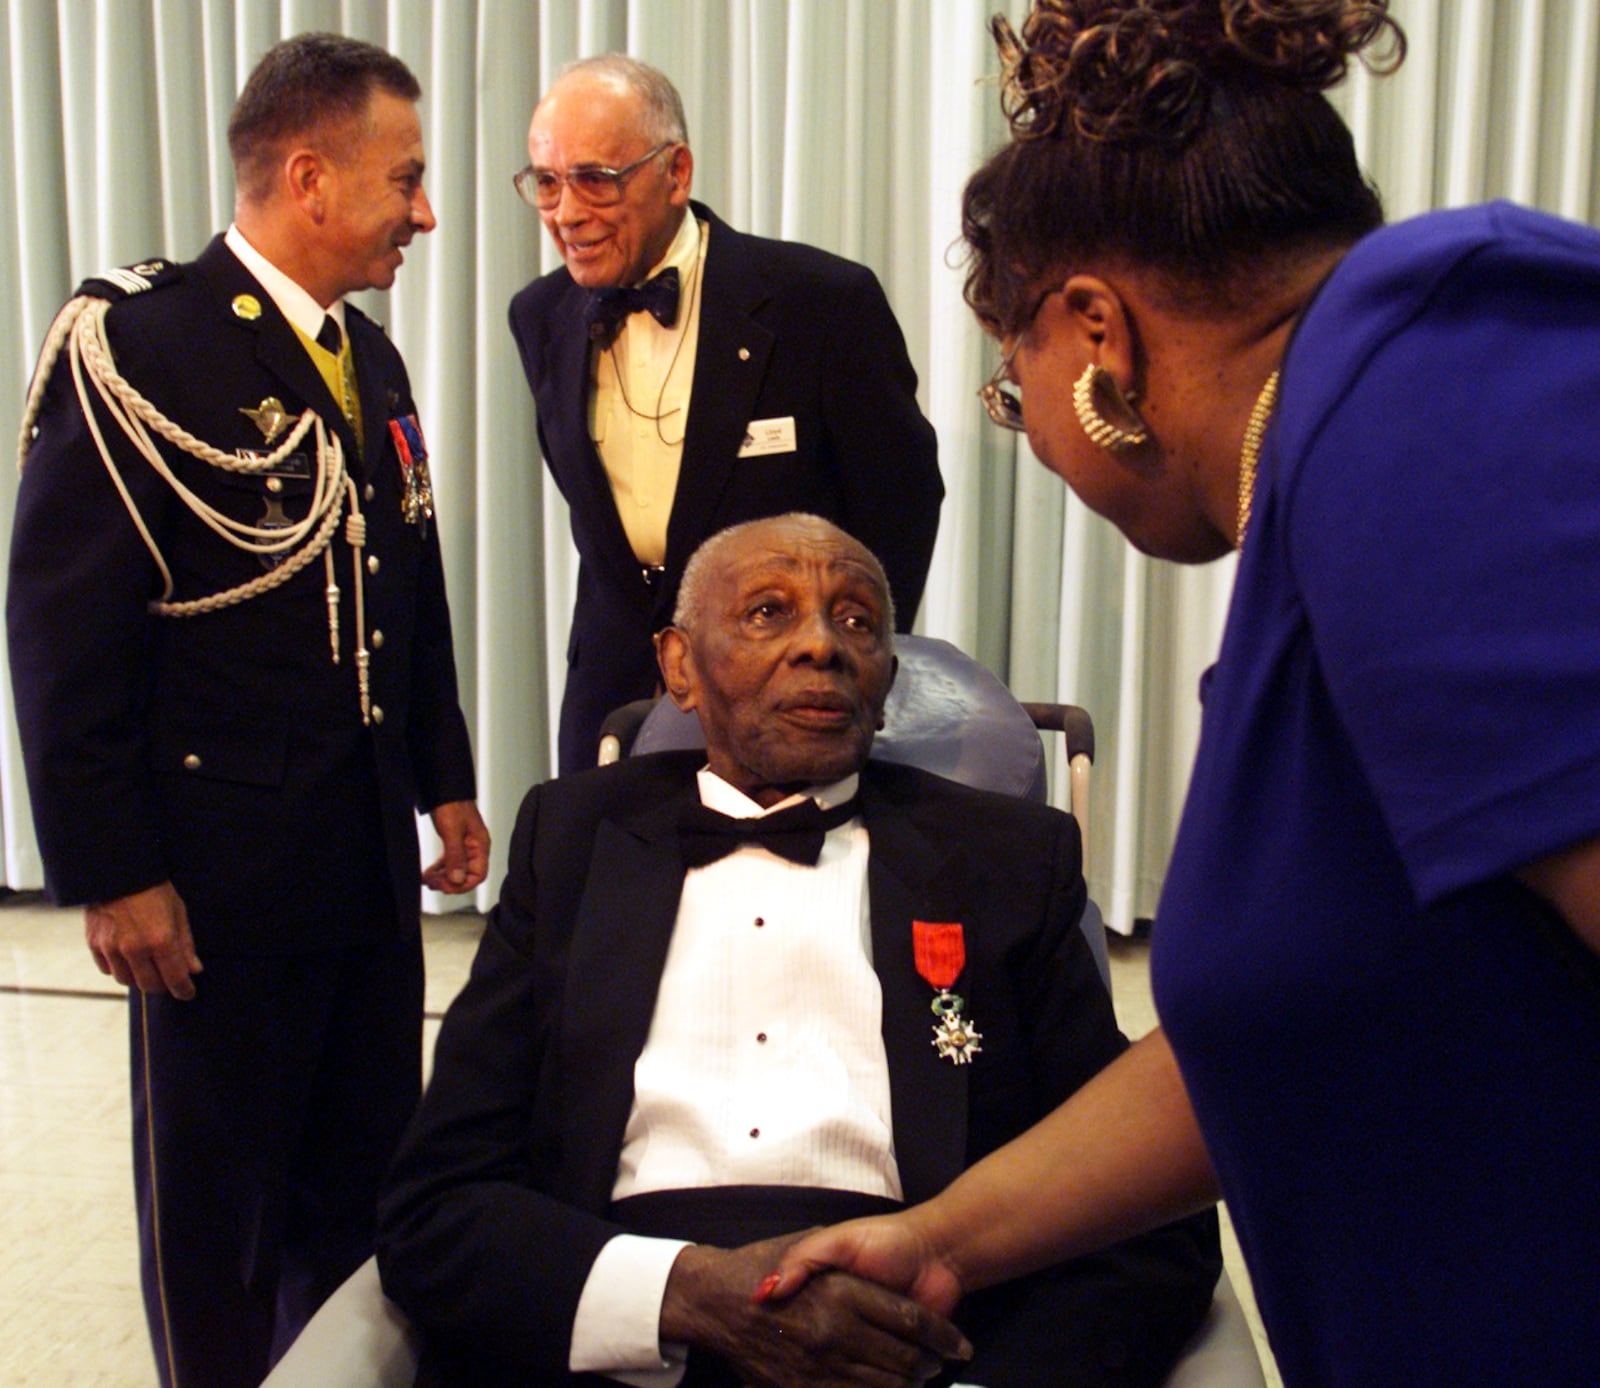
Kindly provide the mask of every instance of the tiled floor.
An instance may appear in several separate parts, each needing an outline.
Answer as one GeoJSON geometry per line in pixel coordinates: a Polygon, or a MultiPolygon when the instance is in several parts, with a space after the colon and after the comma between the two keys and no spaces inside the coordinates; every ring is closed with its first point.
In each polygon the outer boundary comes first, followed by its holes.
{"type": "MultiPolygon", "coordinates": [[[[0,1384],[10,1388],[148,1388],[155,1383],[139,1300],[128,1138],[126,1013],[120,989],[98,973],[82,943],[79,913],[52,910],[35,897],[16,895],[0,900],[0,1384]]],[[[441,1013],[465,979],[482,921],[475,915],[430,918],[425,925],[429,1014],[441,1013]]],[[[1136,1038],[1154,1025],[1143,945],[1115,941],[1112,948],[1114,991],[1123,1029],[1136,1038]]],[[[1253,1321],[1254,1307],[1231,1234],[1225,1230],[1231,1276],[1253,1321]]],[[[1280,1385],[1263,1349],[1270,1388],[1280,1385]]],[[[438,1022],[429,1021],[425,1038],[430,1048],[438,1022]]]]}

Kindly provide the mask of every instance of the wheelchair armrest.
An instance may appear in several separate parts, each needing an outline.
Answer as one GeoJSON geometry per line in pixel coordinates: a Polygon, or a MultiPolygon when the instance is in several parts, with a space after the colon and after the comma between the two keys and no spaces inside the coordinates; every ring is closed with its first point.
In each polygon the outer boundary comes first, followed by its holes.
{"type": "Polygon", "coordinates": [[[630,754],[633,743],[647,716],[658,701],[652,698],[633,701],[614,710],[606,717],[601,726],[597,760],[598,765],[608,765],[630,754]]]}
{"type": "Polygon", "coordinates": [[[1076,705],[1023,702],[1022,706],[1036,727],[1042,730],[1062,732],[1066,738],[1069,761],[1080,755],[1085,755],[1092,764],[1095,754],[1095,741],[1093,721],[1087,711],[1076,705]]]}

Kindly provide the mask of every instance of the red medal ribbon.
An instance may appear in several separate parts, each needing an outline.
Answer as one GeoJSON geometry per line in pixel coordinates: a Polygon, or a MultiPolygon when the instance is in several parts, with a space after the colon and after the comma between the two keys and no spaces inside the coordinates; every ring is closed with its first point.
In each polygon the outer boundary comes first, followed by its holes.
{"type": "Polygon", "coordinates": [[[964,928],[960,922],[938,923],[913,920],[914,959],[917,973],[937,989],[949,989],[955,982],[965,966],[964,928]]]}
{"type": "Polygon", "coordinates": [[[413,473],[414,463],[412,452],[400,420],[391,418],[389,424],[392,439],[395,445],[404,477],[409,481],[413,473]]]}

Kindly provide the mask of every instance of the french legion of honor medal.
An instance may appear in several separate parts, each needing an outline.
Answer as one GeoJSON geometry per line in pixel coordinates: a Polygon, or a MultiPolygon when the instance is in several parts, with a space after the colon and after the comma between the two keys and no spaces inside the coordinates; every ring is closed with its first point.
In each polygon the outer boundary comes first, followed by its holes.
{"type": "Polygon", "coordinates": [[[914,959],[918,974],[938,990],[932,1002],[932,1010],[937,1020],[933,1026],[933,1043],[940,1058],[947,1058],[957,1065],[968,1064],[981,1049],[981,1034],[962,1015],[964,1000],[950,990],[965,966],[964,932],[961,923],[935,923],[913,920],[914,959]]]}
{"type": "Polygon", "coordinates": [[[432,519],[434,511],[427,451],[415,414],[390,418],[390,431],[400,462],[403,483],[402,514],[404,522],[419,526],[425,536],[428,521],[432,519]]]}
{"type": "Polygon", "coordinates": [[[267,397],[256,408],[240,407],[240,411],[256,425],[263,435],[265,443],[270,446],[274,441],[288,426],[290,421],[282,403],[277,397],[267,397]]]}
{"type": "Polygon", "coordinates": [[[260,317],[262,310],[260,302],[254,295],[245,293],[236,296],[232,301],[231,306],[233,313],[243,321],[254,321],[260,317]]]}

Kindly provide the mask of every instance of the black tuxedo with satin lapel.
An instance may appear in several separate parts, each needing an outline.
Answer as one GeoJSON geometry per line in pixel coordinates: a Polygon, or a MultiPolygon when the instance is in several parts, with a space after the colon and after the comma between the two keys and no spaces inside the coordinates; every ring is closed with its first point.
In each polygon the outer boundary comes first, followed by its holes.
{"type": "MultiPolygon", "coordinates": [[[[192,1002],[131,993],[134,1148],[148,1318],[163,1369],[169,1342],[179,1382],[226,1385],[265,1376],[275,1333],[282,1343],[370,1251],[377,1180],[420,1091],[422,974],[417,810],[475,795],[470,750],[458,696],[437,531],[406,524],[390,421],[416,412],[403,363],[380,329],[351,307],[346,314],[366,435],[361,448],[306,350],[270,297],[218,237],[193,264],[147,267],[150,287],[113,301],[105,323],[117,370],[168,418],[221,453],[268,450],[263,430],[244,413],[275,397],[292,420],[310,406],[342,441],[367,527],[361,559],[373,722],[363,725],[357,687],[355,562],[341,530],[334,542],[341,658],[335,665],[321,557],[259,596],[190,617],[156,617],[146,607],[162,593],[158,569],[98,454],[63,357],[52,372],[20,484],[7,592],[11,671],[38,838],[50,893],[61,904],[108,901],[171,880],[185,904],[203,969],[192,1002]]],[[[120,476],[172,571],[176,601],[198,599],[264,576],[268,567],[207,529],[95,404],[120,476]]],[[[227,473],[163,443],[161,456],[202,502],[247,525],[309,512],[314,438],[273,478],[227,473]]],[[[108,298],[135,281],[121,274],[91,292],[108,298]]]]}
{"type": "MultiPolygon", "coordinates": [[[[447,1017],[436,1050],[433,1082],[403,1147],[381,1210],[379,1249],[386,1290],[441,1344],[465,1354],[451,1382],[563,1381],[572,1320],[590,1264],[619,1227],[607,1212],[633,1093],[633,1066],[646,1041],[684,879],[674,825],[696,795],[701,753],[656,754],[550,782],[529,792],[512,839],[509,873],[468,983],[447,1017]]],[[[1054,1107],[1124,1048],[1078,921],[1084,899],[1076,826],[1054,810],[960,787],[916,770],[873,762],[862,773],[861,810],[870,838],[868,881],[897,1162],[907,1200],[921,1201],[1054,1107]],[[940,1059],[932,1043],[932,988],[914,970],[912,920],[961,920],[968,964],[957,985],[984,1046],[968,1067],[940,1059]]],[[[1218,1265],[1214,1221],[1199,1220],[972,1299],[965,1309],[980,1349],[977,1383],[1154,1383],[1206,1309],[1218,1265]],[[1028,1374],[1058,1359],[1070,1366],[1041,1380],[1028,1374]]]]}
{"type": "Polygon", "coordinates": [[[658,676],[649,636],[669,621],[685,562],[705,538],[736,522],[800,509],[834,521],[877,553],[890,580],[900,629],[908,631],[922,597],[942,500],[934,433],[915,403],[916,378],[899,327],[871,270],[814,248],[737,233],[698,203],[690,205],[709,230],[695,371],[679,481],[670,517],[663,577],[653,588],[644,584],[588,427],[590,342],[582,318],[588,295],[564,268],[532,282],[511,301],[510,323],[534,397],[542,452],[570,509],[580,566],[561,722],[560,763],[564,772],[594,763],[599,724],[611,709],[654,692],[658,676]],[[737,456],[752,420],[795,418],[795,450],[742,459],[737,456]]]}

